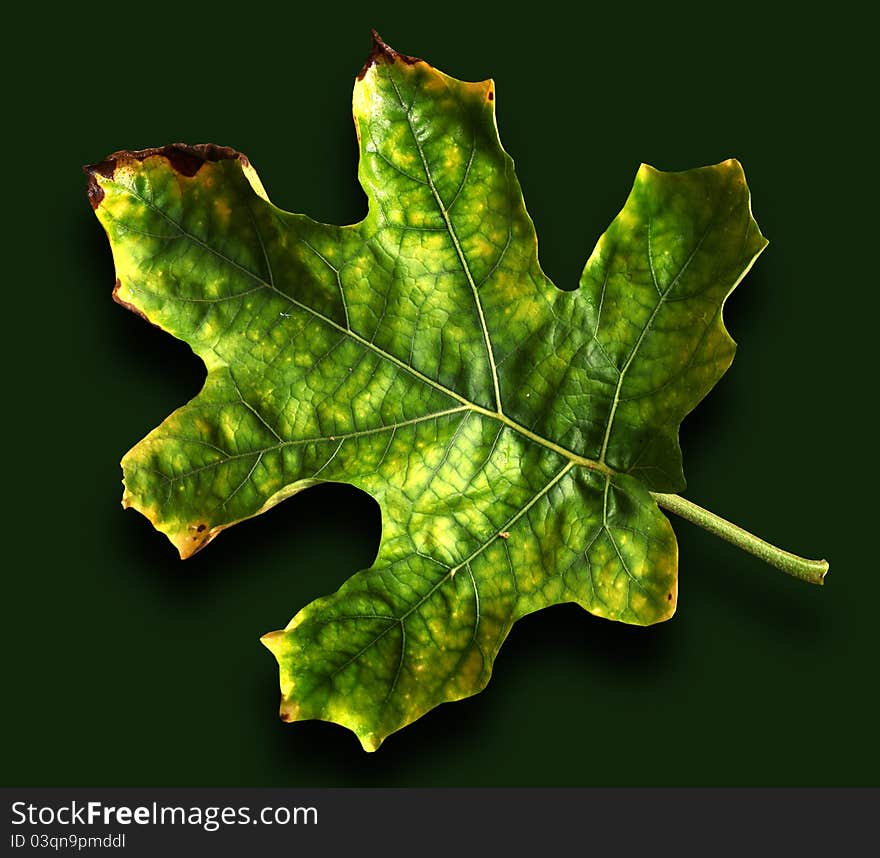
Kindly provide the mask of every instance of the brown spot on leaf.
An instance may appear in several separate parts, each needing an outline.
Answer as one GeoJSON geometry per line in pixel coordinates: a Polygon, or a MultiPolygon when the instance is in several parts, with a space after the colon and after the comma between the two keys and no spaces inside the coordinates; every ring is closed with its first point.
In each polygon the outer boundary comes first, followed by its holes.
{"type": "Polygon", "coordinates": [[[93,175],[88,176],[87,193],[90,204],[94,211],[97,209],[104,197],[104,191],[93,175]]]}
{"type": "Polygon", "coordinates": [[[156,327],[160,327],[154,323],[137,307],[119,297],[118,293],[121,287],[121,282],[117,277],[112,293],[112,297],[115,302],[121,306],[134,313],[143,319],[156,327]]]}
{"type": "Polygon", "coordinates": [[[669,593],[667,596],[667,600],[670,601],[671,601],[673,597],[672,593],[669,593]]]}
{"type": "Polygon", "coordinates": [[[487,95],[487,97],[489,101],[493,101],[494,99],[494,93],[493,91],[489,91],[487,95]]]}
{"type": "Polygon", "coordinates": [[[510,535],[511,534],[507,531],[503,531],[498,534],[500,538],[505,539],[509,539],[510,535]]]}
{"type": "Polygon", "coordinates": [[[372,66],[382,61],[392,65],[397,59],[406,64],[411,65],[421,61],[419,58],[413,57],[396,51],[384,42],[375,29],[371,29],[372,43],[372,47],[363,67],[356,77],[361,81],[372,66]]]}
{"type": "Polygon", "coordinates": [[[187,177],[193,177],[205,162],[240,159],[247,165],[247,160],[237,151],[229,147],[212,144],[199,144],[192,146],[184,144],[174,144],[155,151],[145,150],[147,154],[140,157],[143,153],[138,153],[138,161],[152,154],[164,156],[174,170],[187,177]]]}
{"type": "Polygon", "coordinates": [[[290,722],[291,720],[291,714],[285,711],[281,711],[280,714],[280,719],[285,722],[290,722]]]}
{"type": "Polygon", "coordinates": [[[197,155],[190,151],[174,147],[170,147],[167,151],[162,153],[167,159],[171,167],[180,174],[186,177],[192,177],[196,175],[204,163],[204,160],[197,155]]]}
{"type": "Polygon", "coordinates": [[[96,178],[96,174],[100,175],[106,178],[112,178],[114,172],[116,167],[116,162],[115,157],[111,156],[103,161],[95,164],[83,166],[83,170],[87,177],[87,192],[89,201],[93,210],[97,209],[104,197],[104,191],[96,178]]]}
{"type": "Polygon", "coordinates": [[[197,528],[196,527],[197,532],[201,533],[202,532],[206,529],[206,525],[204,523],[200,524],[199,524],[197,528]]]}
{"type": "Polygon", "coordinates": [[[97,164],[88,166],[83,168],[88,174],[98,173],[106,178],[112,178],[116,167],[116,160],[115,156],[111,155],[103,161],[97,164]]]}

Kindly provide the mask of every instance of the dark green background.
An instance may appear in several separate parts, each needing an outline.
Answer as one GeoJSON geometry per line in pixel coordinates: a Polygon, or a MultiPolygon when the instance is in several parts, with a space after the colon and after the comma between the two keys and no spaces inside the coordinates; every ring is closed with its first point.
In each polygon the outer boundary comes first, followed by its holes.
{"type": "Polygon", "coordinates": [[[519,20],[499,4],[343,10],[329,3],[281,12],[253,3],[227,11],[167,4],[18,22],[8,39],[23,58],[8,78],[10,112],[20,130],[5,143],[5,429],[6,545],[2,611],[5,634],[3,781],[10,785],[482,785],[868,784],[877,782],[876,618],[880,589],[874,552],[875,362],[869,326],[876,302],[874,157],[863,119],[873,109],[855,20],[798,19],[775,24],[744,6],[558,13],[545,2],[519,20]],[[741,348],[731,371],[682,429],[689,497],[787,548],[832,561],[826,588],[804,585],[680,521],[681,598],[675,619],[649,630],[613,625],[565,605],[521,621],[503,649],[488,691],[460,704],[442,706],[368,756],[340,727],[318,723],[283,725],[277,718],[277,670],[257,638],[370,562],[378,541],[379,513],[373,501],[341,486],[321,486],[232,531],[187,563],[136,513],[121,511],[118,459],[145,433],[197,392],[204,373],[188,349],[110,302],[114,271],[104,236],[87,203],[80,165],[119,149],[211,140],[247,152],[275,203],[321,220],[350,223],[363,215],[350,106],[352,81],[369,48],[369,26],[376,26],[389,43],[464,79],[496,78],[499,126],[537,225],[543,266],[559,285],[573,286],[596,238],[622,205],[640,161],[676,170],[738,156],[751,184],[755,217],[772,243],[730,302],[726,320],[741,348]]]}

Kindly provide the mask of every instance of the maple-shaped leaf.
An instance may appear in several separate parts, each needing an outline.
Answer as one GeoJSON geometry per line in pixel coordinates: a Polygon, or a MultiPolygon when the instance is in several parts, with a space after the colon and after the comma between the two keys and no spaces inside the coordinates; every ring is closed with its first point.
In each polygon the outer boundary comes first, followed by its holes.
{"type": "Polygon", "coordinates": [[[487,684],[499,648],[516,619],[550,605],[572,601],[599,617],[642,625],[670,618],[678,598],[676,538],[653,493],[683,489],[679,423],[727,370],[735,348],[722,323],[722,304],[766,244],[752,216],[743,171],[736,160],[676,174],[641,166],[624,208],[598,242],[575,292],[561,291],[541,272],[535,235],[510,158],[498,142],[493,82],[464,83],[388,48],[378,37],[354,90],[354,114],[360,149],[359,178],[370,202],[365,220],[340,228],[274,207],[246,157],[226,147],[181,145],[117,154],[88,168],[90,200],[111,241],[117,274],[115,299],[190,345],[209,370],[203,390],[124,456],[125,504],[142,512],[187,558],[222,531],[319,482],[347,482],[373,495],[382,509],[382,540],[374,565],[298,612],[286,629],[262,638],[280,662],[283,720],[325,719],[351,728],[368,751],[437,704],[473,695],[487,684]]]}

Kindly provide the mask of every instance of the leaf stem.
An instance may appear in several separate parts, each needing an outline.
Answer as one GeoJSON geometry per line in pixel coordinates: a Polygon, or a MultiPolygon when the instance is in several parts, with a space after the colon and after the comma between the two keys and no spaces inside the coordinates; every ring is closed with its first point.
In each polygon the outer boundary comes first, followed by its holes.
{"type": "Polygon", "coordinates": [[[668,510],[758,557],[773,566],[795,577],[813,584],[822,585],[829,566],[826,560],[810,560],[783,550],[754,535],[740,527],[678,495],[652,492],[652,496],[661,508],[668,510]]]}

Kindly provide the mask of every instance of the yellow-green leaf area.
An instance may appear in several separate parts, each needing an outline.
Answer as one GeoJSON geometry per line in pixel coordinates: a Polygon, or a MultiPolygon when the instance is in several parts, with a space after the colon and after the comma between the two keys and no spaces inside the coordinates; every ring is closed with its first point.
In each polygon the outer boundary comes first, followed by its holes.
{"type": "Polygon", "coordinates": [[[561,291],[546,278],[538,262],[536,237],[511,160],[498,141],[493,82],[463,83],[378,42],[354,89],[354,117],[360,149],[359,178],[369,200],[367,217],[350,227],[323,224],[273,206],[247,157],[225,147],[180,145],[115,155],[89,168],[90,200],[110,239],[117,273],[116,299],[191,346],[209,370],[203,389],[124,456],[125,505],[141,511],[187,558],[228,527],[322,481],[347,482],[373,495],[382,509],[382,538],[375,563],[262,639],[279,661],[283,720],[325,719],[350,728],[368,751],[438,704],[473,695],[487,685],[496,654],[516,619],[550,605],[572,601],[599,617],[647,626],[672,616],[677,600],[677,545],[671,528],[650,491],[677,492],[684,486],[678,425],[728,369],[735,348],[722,323],[722,304],[766,244],[751,214],[748,189],[736,160],[675,174],[642,166],[623,209],[595,246],[576,291],[561,291]]]}

